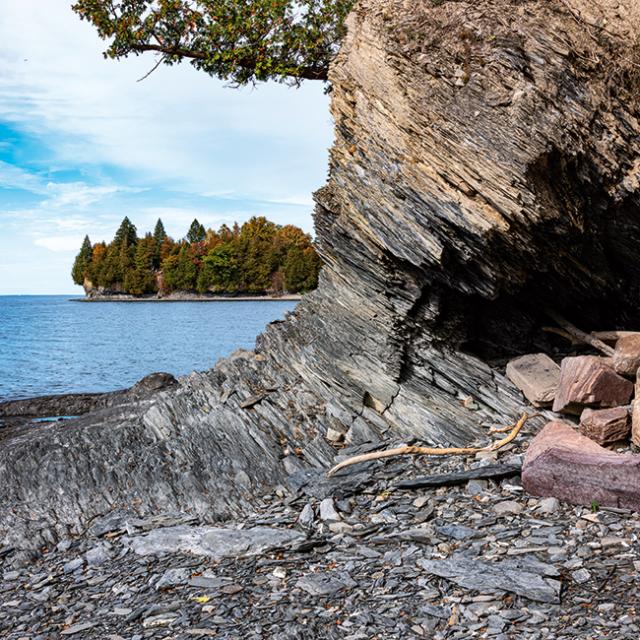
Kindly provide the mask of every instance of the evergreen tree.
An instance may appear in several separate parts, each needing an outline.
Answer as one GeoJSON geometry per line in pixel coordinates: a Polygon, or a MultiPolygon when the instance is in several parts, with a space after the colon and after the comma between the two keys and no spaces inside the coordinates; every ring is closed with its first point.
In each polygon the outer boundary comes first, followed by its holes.
{"type": "Polygon", "coordinates": [[[298,246],[293,245],[288,252],[283,268],[285,281],[285,286],[288,291],[295,293],[303,290],[306,281],[309,275],[307,272],[307,267],[303,250],[298,246]]]}
{"type": "Polygon", "coordinates": [[[237,241],[240,253],[239,258],[242,274],[243,289],[252,293],[261,293],[270,289],[272,274],[278,267],[272,247],[273,240],[276,234],[277,228],[275,224],[269,221],[264,217],[253,217],[241,227],[237,241]]]}
{"type": "Polygon", "coordinates": [[[83,285],[90,269],[93,256],[93,249],[88,235],[85,237],[80,251],[75,259],[72,271],[72,277],[75,284],[79,285],[83,285]]]}
{"type": "Polygon", "coordinates": [[[155,270],[159,269],[162,259],[162,252],[163,244],[168,238],[162,221],[159,217],[154,228],[153,238],[155,245],[155,249],[153,259],[153,267],[155,270]]]}
{"type": "Polygon", "coordinates": [[[133,268],[128,269],[125,274],[124,281],[124,287],[126,292],[134,295],[140,295],[153,292],[157,289],[153,262],[156,254],[156,241],[154,236],[148,234],[137,243],[133,264],[133,268]]]}
{"type": "Polygon", "coordinates": [[[225,242],[217,245],[204,257],[201,272],[203,274],[200,282],[200,286],[203,291],[209,289],[218,292],[233,293],[239,290],[240,286],[237,250],[233,243],[229,242],[225,242]]]}
{"type": "Polygon", "coordinates": [[[158,248],[167,237],[167,234],[164,227],[162,220],[158,217],[154,230],[153,237],[158,248]]]}
{"type": "Polygon", "coordinates": [[[186,237],[187,242],[191,244],[205,241],[206,236],[206,231],[203,225],[196,219],[194,219],[190,227],[186,237]]]}
{"type": "Polygon", "coordinates": [[[137,229],[131,222],[128,217],[125,217],[122,222],[115,235],[113,243],[119,248],[124,241],[129,247],[133,247],[137,242],[137,229]]]}

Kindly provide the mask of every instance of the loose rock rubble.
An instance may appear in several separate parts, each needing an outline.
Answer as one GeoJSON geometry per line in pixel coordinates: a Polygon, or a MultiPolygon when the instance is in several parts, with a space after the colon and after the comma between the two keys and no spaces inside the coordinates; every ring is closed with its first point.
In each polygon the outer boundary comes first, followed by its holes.
{"type": "Polygon", "coordinates": [[[516,474],[500,479],[465,479],[462,470],[480,475],[486,467],[490,477],[500,465],[517,470],[535,425],[493,461],[474,456],[442,459],[425,458],[371,463],[354,468],[327,481],[323,474],[308,475],[298,491],[277,490],[260,501],[252,517],[220,527],[207,527],[185,515],[171,514],[146,520],[117,511],[97,519],[83,537],[66,539],[30,561],[6,548],[0,551],[0,636],[8,640],[62,638],[126,640],[213,638],[237,639],[286,638],[305,640],[313,638],[354,640],[432,638],[436,640],[472,638],[583,639],[636,638],[640,630],[635,614],[639,596],[640,515],[625,510],[568,506],[552,498],[536,499],[526,495],[516,474]],[[454,477],[452,486],[403,489],[425,477],[454,477]]]}
{"type": "Polygon", "coordinates": [[[640,334],[611,332],[605,335],[615,336],[615,350],[595,337],[575,330],[574,334],[586,336],[586,341],[614,356],[579,355],[562,358],[557,386],[553,390],[553,361],[544,354],[523,355],[507,364],[507,375],[531,402],[553,401],[553,411],[564,414],[564,421],[553,420],[536,436],[524,460],[523,479],[527,490],[536,495],[552,496],[578,504],[588,505],[592,503],[640,509],[640,457],[631,453],[628,447],[629,435],[634,446],[640,445],[640,404],[638,400],[638,381],[634,384],[629,378],[637,379],[640,363],[640,334]],[[570,419],[572,415],[580,415],[579,435],[570,419]],[[636,399],[629,405],[635,391],[636,399]],[[607,450],[605,445],[618,451],[607,450]]]}

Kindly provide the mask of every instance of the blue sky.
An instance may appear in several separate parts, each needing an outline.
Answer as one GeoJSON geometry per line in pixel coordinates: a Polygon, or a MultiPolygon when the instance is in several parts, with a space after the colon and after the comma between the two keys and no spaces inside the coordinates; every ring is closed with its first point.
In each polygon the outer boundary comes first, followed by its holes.
{"type": "Polygon", "coordinates": [[[308,83],[298,90],[273,83],[236,91],[186,65],[160,68],[142,82],[135,82],[153,67],[154,58],[143,56],[117,62],[102,58],[103,45],[89,24],[81,22],[70,10],[71,0],[0,0],[0,247],[0,294],[82,293],[70,280],[70,267],[85,233],[94,241],[111,239],[124,214],[129,216],[140,231],[151,230],[159,216],[172,236],[183,237],[193,217],[212,227],[262,214],[279,223],[294,223],[311,232],[311,193],[326,180],[327,150],[331,142],[331,122],[322,84],[308,83]]]}

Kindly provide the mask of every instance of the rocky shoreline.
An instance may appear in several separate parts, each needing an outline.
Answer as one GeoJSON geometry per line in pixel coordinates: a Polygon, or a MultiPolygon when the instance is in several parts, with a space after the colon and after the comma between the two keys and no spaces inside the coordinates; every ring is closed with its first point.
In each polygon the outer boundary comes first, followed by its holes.
{"type": "MultiPolygon", "coordinates": [[[[640,516],[623,509],[590,509],[527,496],[517,475],[499,480],[474,479],[451,486],[420,488],[426,474],[431,480],[462,470],[491,471],[495,466],[519,468],[523,447],[535,430],[527,430],[521,439],[499,454],[450,459],[420,459],[369,463],[327,481],[323,473],[308,474],[295,490],[276,485],[270,493],[255,501],[254,510],[242,519],[211,527],[189,514],[159,513],[145,519],[120,508],[91,521],[83,535],[66,537],[42,549],[31,562],[0,547],[1,632],[9,640],[67,637],[102,640],[180,639],[211,637],[237,640],[271,638],[364,640],[369,638],[402,639],[525,638],[529,640],[635,638],[640,631],[634,612],[638,604],[640,516]]],[[[371,449],[371,444],[344,449],[339,457],[371,449]]]]}
{"type": "Polygon", "coordinates": [[[72,298],[71,300],[75,302],[220,302],[237,301],[241,302],[250,301],[300,301],[303,295],[295,294],[287,294],[278,296],[272,295],[217,295],[213,294],[209,295],[197,294],[186,292],[175,292],[164,296],[156,294],[141,295],[137,296],[126,294],[103,294],[89,293],[83,298],[72,298]]]}
{"type": "MultiPolygon", "coordinates": [[[[406,458],[354,467],[327,479],[325,471],[348,455],[419,443],[429,447],[486,446],[493,441],[492,427],[512,425],[529,407],[504,373],[506,362],[534,351],[560,362],[569,354],[565,339],[543,331],[550,309],[585,329],[636,328],[640,326],[637,76],[631,73],[629,43],[638,39],[640,9],[635,2],[414,2],[408,0],[361,0],[348,19],[348,34],[330,70],[332,114],[336,124],[329,183],[316,194],[316,230],[324,266],[318,287],[285,320],[271,324],[252,351],[238,351],[209,371],[185,376],[169,389],[103,407],[69,422],[8,433],[0,447],[1,623],[9,638],[637,638],[639,514],[595,500],[579,507],[527,496],[519,479],[520,455],[545,423],[558,416],[543,410],[501,449],[470,456],[406,458]],[[462,473],[483,468],[495,479],[462,473]]],[[[576,462],[573,450],[557,456],[554,439],[538,466],[542,480],[555,478],[558,461],[576,462]]],[[[611,416],[584,415],[584,431],[602,433],[611,416]]],[[[586,466],[561,466],[574,484],[586,466]]],[[[575,423],[552,426],[562,437],[575,423]]]]}

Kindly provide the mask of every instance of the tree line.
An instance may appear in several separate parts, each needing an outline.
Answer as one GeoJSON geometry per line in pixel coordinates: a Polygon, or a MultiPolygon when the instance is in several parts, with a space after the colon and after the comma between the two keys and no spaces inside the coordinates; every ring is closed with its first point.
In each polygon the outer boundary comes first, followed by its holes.
{"type": "Polygon", "coordinates": [[[223,224],[218,230],[207,229],[195,218],[184,238],[177,241],[168,236],[161,219],[157,221],[154,231],[138,238],[136,226],[125,216],[111,243],[100,242],[95,244],[86,236],[72,267],[72,281],[87,288],[138,295],[157,293],[164,295],[173,291],[227,294],[273,294],[306,292],[316,287],[321,263],[310,236],[294,225],[279,226],[262,217],[253,217],[241,226],[236,223],[231,227],[223,224]]]}

